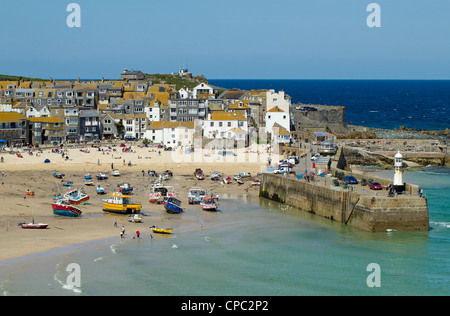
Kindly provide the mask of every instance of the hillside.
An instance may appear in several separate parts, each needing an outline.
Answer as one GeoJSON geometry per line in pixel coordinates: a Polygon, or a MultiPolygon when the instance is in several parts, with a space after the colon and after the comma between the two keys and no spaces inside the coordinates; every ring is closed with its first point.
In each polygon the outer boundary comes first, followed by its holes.
{"type": "Polygon", "coordinates": [[[46,81],[49,79],[32,78],[20,76],[2,75],[0,73],[0,81],[14,81],[18,80],[33,81],[46,81]]]}
{"type": "Polygon", "coordinates": [[[199,83],[203,82],[207,83],[206,78],[203,76],[198,76],[191,79],[185,78],[181,78],[179,75],[175,74],[146,74],[147,78],[152,80],[153,84],[157,84],[163,82],[167,84],[174,84],[176,85],[176,89],[178,90],[182,88],[192,89],[198,85],[199,83]]]}

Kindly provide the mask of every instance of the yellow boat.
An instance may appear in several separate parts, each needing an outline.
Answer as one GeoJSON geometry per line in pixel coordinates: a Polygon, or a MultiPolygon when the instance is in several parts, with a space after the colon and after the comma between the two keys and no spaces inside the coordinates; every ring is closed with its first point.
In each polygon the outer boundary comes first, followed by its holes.
{"type": "Polygon", "coordinates": [[[128,195],[124,195],[120,193],[115,193],[111,194],[109,199],[103,199],[103,211],[108,212],[120,214],[139,214],[142,208],[142,205],[138,203],[132,203],[133,196],[128,195]]]}
{"type": "Polygon", "coordinates": [[[173,228],[160,228],[153,226],[151,228],[153,232],[157,233],[166,234],[171,234],[173,230],[173,228]]]}

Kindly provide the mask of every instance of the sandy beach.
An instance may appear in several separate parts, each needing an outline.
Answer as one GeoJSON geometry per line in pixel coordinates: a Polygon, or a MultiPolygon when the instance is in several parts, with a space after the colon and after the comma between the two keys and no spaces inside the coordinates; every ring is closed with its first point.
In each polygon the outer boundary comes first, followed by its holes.
{"type": "Polygon", "coordinates": [[[185,154],[181,157],[179,152],[162,151],[158,154],[159,149],[133,146],[131,152],[123,152],[123,148],[100,145],[96,148],[87,145],[65,148],[63,159],[61,152],[50,149],[33,150],[32,156],[25,149],[21,154],[22,158],[14,154],[2,152],[3,163],[0,163],[1,181],[0,200],[2,204],[0,208],[0,230],[1,246],[0,261],[24,256],[30,254],[89,241],[119,236],[121,227],[125,225],[127,235],[133,235],[137,229],[142,233],[151,232],[150,226],[183,227],[197,227],[199,223],[194,223],[195,216],[188,216],[202,211],[198,205],[187,205],[187,193],[191,187],[200,186],[215,194],[259,194],[259,187],[251,185],[252,180],[266,165],[265,157],[260,159],[257,154],[244,157],[242,153],[234,157],[219,157],[216,153],[198,162],[198,153],[185,154]],[[97,194],[95,185],[100,182],[109,194],[117,191],[117,185],[123,182],[127,182],[134,186],[134,200],[142,204],[144,222],[139,224],[129,223],[126,215],[109,214],[102,211],[102,198],[106,198],[97,194]],[[84,215],[78,218],[72,218],[54,215],[51,206],[53,194],[64,193],[70,188],[62,186],[61,180],[53,177],[52,172],[59,172],[65,174],[65,179],[73,182],[73,188],[83,188],[90,197],[89,203],[80,207],[84,215]],[[148,170],[154,170],[160,173],[166,170],[171,170],[174,176],[164,184],[173,186],[185,209],[185,214],[177,215],[167,214],[162,206],[149,203],[148,196],[152,181],[158,179],[147,174],[148,170]],[[193,173],[196,168],[202,168],[206,176],[216,169],[226,176],[232,176],[240,172],[250,172],[252,177],[244,179],[245,183],[239,186],[234,180],[231,184],[224,185],[206,178],[201,181],[194,178],[193,173]],[[49,223],[48,229],[38,230],[26,230],[17,225],[21,222],[30,222],[33,217],[35,223],[49,223]],[[86,187],[83,182],[86,173],[91,173],[94,179],[94,186],[86,187]],[[95,175],[100,172],[108,173],[109,179],[97,182],[95,175]],[[120,170],[121,177],[111,177],[112,168],[120,170]],[[24,193],[28,190],[35,191],[35,197],[29,197],[24,193]],[[112,224],[117,219],[117,228],[112,224]],[[51,163],[43,163],[48,158],[51,163]]]}

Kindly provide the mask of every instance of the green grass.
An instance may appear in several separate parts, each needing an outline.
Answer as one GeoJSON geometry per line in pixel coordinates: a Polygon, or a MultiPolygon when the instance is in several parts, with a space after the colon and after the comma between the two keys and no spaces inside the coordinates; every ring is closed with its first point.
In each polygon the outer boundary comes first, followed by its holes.
{"type": "Polygon", "coordinates": [[[46,81],[49,79],[32,78],[20,76],[2,75],[0,73],[0,81],[14,81],[18,80],[31,81],[46,81]]]}
{"type": "Polygon", "coordinates": [[[176,85],[176,89],[178,90],[182,88],[192,89],[198,85],[200,83],[183,78],[179,77],[181,76],[170,74],[147,74],[148,77],[152,79],[153,84],[158,84],[162,82],[162,81],[166,83],[167,84],[174,84],[176,85]]]}

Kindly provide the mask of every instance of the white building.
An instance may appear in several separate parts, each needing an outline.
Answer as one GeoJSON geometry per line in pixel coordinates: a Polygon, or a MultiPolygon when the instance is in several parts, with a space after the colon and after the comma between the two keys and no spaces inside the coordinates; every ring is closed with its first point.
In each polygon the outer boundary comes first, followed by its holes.
{"type": "Polygon", "coordinates": [[[275,123],[276,124],[277,124],[285,129],[289,132],[290,130],[290,120],[289,111],[287,112],[276,106],[275,106],[266,112],[265,117],[265,123],[266,129],[267,131],[271,131],[275,123]]]}
{"type": "Polygon", "coordinates": [[[195,99],[199,98],[199,95],[205,96],[203,95],[208,95],[208,97],[204,99],[210,99],[208,98],[214,99],[215,97],[214,93],[214,89],[208,85],[204,83],[202,83],[198,85],[192,90],[192,97],[195,99]]]}
{"type": "Polygon", "coordinates": [[[279,91],[277,94],[273,89],[271,90],[266,91],[266,111],[268,111],[273,108],[277,107],[287,113],[289,113],[290,109],[291,101],[289,97],[285,95],[284,91],[279,91]]]}
{"type": "Polygon", "coordinates": [[[152,122],[161,121],[161,117],[160,104],[156,99],[155,101],[150,103],[149,106],[144,108],[144,112],[149,122],[152,122]]]}
{"type": "Polygon", "coordinates": [[[195,122],[176,122],[159,121],[151,123],[148,127],[144,137],[151,141],[155,144],[160,144],[165,145],[169,147],[186,146],[193,146],[193,140],[195,122]]]}
{"type": "Polygon", "coordinates": [[[215,138],[219,138],[232,139],[237,137],[241,138],[248,134],[248,122],[246,117],[239,113],[235,112],[230,112],[218,111],[208,115],[207,119],[203,121],[203,133],[204,137],[211,139],[215,138]]]}
{"type": "Polygon", "coordinates": [[[123,121],[124,129],[125,129],[125,133],[124,137],[127,138],[143,139],[145,137],[148,123],[147,122],[147,117],[143,114],[139,114],[137,115],[131,115],[126,117],[123,121]]]}

